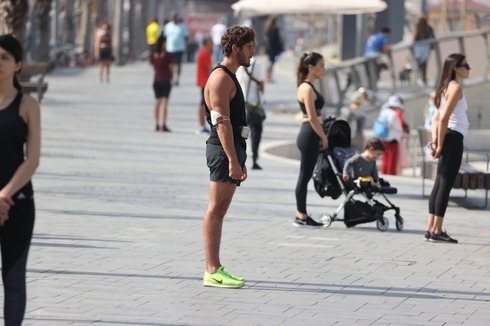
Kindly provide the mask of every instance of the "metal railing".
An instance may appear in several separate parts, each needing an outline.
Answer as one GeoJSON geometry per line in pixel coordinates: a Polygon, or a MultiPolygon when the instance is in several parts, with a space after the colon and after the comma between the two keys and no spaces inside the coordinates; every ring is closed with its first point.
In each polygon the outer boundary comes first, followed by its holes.
{"type": "MultiPolygon", "coordinates": [[[[375,100],[380,93],[393,94],[397,92],[415,92],[420,91],[420,87],[417,83],[419,73],[414,53],[414,42],[400,42],[392,47],[391,53],[375,55],[367,58],[361,57],[345,61],[328,67],[321,86],[327,99],[333,99],[326,105],[339,108],[345,104],[345,96],[351,86],[355,90],[362,86],[370,89],[375,100]],[[367,74],[366,69],[374,72],[376,61],[385,62],[387,71],[381,72],[380,79],[376,81],[373,73],[367,74]],[[400,71],[409,68],[408,77],[400,81],[400,71]]],[[[419,42],[430,44],[432,49],[427,65],[428,86],[435,87],[441,73],[444,60],[449,54],[457,52],[464,53],[472,67],[471,79],[465,82],[471,84],[488,83],[490,79],[490,50],[489,39],[490,29],[454,33],[419,42]]]]}

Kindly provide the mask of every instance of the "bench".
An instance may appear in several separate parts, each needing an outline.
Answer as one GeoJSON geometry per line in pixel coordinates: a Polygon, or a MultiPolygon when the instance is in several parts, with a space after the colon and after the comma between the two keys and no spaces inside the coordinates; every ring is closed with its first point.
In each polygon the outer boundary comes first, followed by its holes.
{"type": "MultiPolygon", "coordinates": [[[[465,145],[465,153],[466,160],[461,163],[460,169],[453,185],[453,189],[461,189],[465,191],[465,198],[467,198],[467,191],[479,189],[485,190],[485,198],[484,205],[478,208],[486,208],[488,203],[488,191],[490,188],[490,183],[489,162],[490,158],[487,151],[481,151],[479,150],[473,151],[465,145]],[[486,172],[481,171],[469,162],[469,156],[481,155],[486,157],[486,172]]],[[[437,173],[437,161],[428,156],[427,145],[431,139],[431,132],[424,128],[418,128],[420,147],[422,151],[422,164],[421,168],[422,186],[422,194],[425,198],[425,179],[435,180],[437,173]]]]}
{"type": "Polygon", "coordinates": [[[22,92],[28,94],[36,92],[38,101],[41,102],[44,94],[48,88],[48,83],[44,81],[44,77],[49,71],[49,67],[48,63],[40,62],[36,62],[38,63],[24,64],[21,71],[18,76],[19,81],[22,88],[22,92]],[[32,80],[33,76],[37,76],[37,80],[32,80]]]}

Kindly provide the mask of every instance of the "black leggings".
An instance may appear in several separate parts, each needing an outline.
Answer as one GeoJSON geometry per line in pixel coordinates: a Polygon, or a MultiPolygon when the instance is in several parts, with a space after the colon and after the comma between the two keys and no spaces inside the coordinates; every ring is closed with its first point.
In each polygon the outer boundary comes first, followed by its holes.
{"type": "Polygon", "coordinates": [[[2,262],[2,275],[4,290],[4,320],[6,326],[21,326],[24,315],[26,304],[26,270],[27,258],[33,231],[35,216],[34,199],[23,199],[18,201],[10,208],[8,216],[10,217],[0,229],[0,235],[2,262]]]}
{"type": "Polygon", "coordinates": [[[445,138],[443,150],[438,162],[437,169],[437,175],[435,181],[429,200],[429,213],[440,217],[444,217],[448,204],[450,192],[453,186],[456,177],[460,168],[463,154],[463,135],[460,133],[449,129],[445,138]]]}
{"type": "Polygon", "coordinates": [[[295,192],[297,209],[300,213],[307,214],[306,207],[307,189],[309,181],[312,177],[319,153],[320,139],[312,128],[310,123],[304,122],[301,127],[297,139],[297,145],[301,153],[300,170],[295,192]]]}

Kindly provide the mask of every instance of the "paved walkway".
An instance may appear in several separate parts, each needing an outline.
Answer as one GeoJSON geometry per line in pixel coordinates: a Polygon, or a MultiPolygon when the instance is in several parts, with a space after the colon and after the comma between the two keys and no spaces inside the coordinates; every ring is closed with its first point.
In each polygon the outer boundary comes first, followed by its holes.
{"type": "MultiPolygon", "coordinates": [[[[455,245],[427,243],[421,238],[425,227],[427,199],[421,198],[421,180],[404,177],[388,178],[400,193],[391,198],[400,208],[407,226],[403,232],[396,232],[391,214],[388,232],[378,232],[373,222],[349,229],[337,222],[327,229],[315,230],[296,229],[291,226],[295,212],[294,191],[299,163],[263,154],[261,158],[262,171],[249,170],[249,178],[238,190],[225,222],[222,246],[222,260],[229,270],[247,278],[246,287],[236,290],[204,288],[200,283],[204,269],[201,225],[208,198],[208,173],[204,160],[205,136],[194,134],[199,93],[195,85],[195,65],[184,65],[182,85],[172,90],[169,118],[170,133],[154,133],[152,112],[151,69],[145,62],[114,69],[111,84],[99,84],[96,69],[56,71],[48,77],[49,89],[42,107],[43,121],[42,163],[34,180],[37,204],[37,219],[28,268],[28,303],[25,325],[280,325],[487,325],[490,318],[490,223],[487,210],[472,210],[451,204],[447,216],[448,231],[462,243],[455,245]]],[[[299,126],[292,115],[270,111],[266,121],[263,148],[279,142],[294,141],[299,126]]],[[[290,75],[269,86],[269,100],[294,102],[295,84],[290,75]]],[[[335,210],[341,200],[321,199],[310,186],[309,209],[315,218],[335,210]]],[[[482,201],[482,192],[475,191],[468,193],[476,201],[482,201]]]]}

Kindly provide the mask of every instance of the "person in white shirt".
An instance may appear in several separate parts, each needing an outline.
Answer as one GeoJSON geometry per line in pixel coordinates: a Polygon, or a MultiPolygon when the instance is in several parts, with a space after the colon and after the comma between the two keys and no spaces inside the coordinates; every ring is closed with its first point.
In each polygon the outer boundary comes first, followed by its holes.
{"type": "Polygon", "coordinates": [[[247,115],[247,123],[251,130],[251,137],[253,160],[253,164],[252,169],[260,170],[263,168],[257,163],[259,155],[259,146],[263,129],[263,122],[265,118],[265,112],[262,97],[264,93],[265,75],[261,64],[253,57],[250,67],[246,68],[242,66],[238,69],[236,75],[242,89],[244,96],[247,115]]]}
{"type": "Polygon", "coordinates": [[[223,56],[221,43],[221,39],[222,37],[225,33],[227,29],[227,27],[225,24],[226,20],[222,16],[216,24],[211,27],[210,34],[213,41],[213,64],[215,65],[223,60],[223,56]]]}
{"type": "Polygon", "coordinates": [[[461,85],[462,81],[469,77],[470,68],[465,55],[458,53],[450,55],[446,58],[434,101],[436,108],[431,126],[432,141],[428,144],[434,158],[438,159],[437,174],[429,200],[428,225],[424,237],[428,241],[452,243],[459,243],[456,239],[449,236],[442,228],[450,193],[461,165],[464,146],[463,140],[468,130],[469,126],[467,111],[468,106],[461,85]]]}

